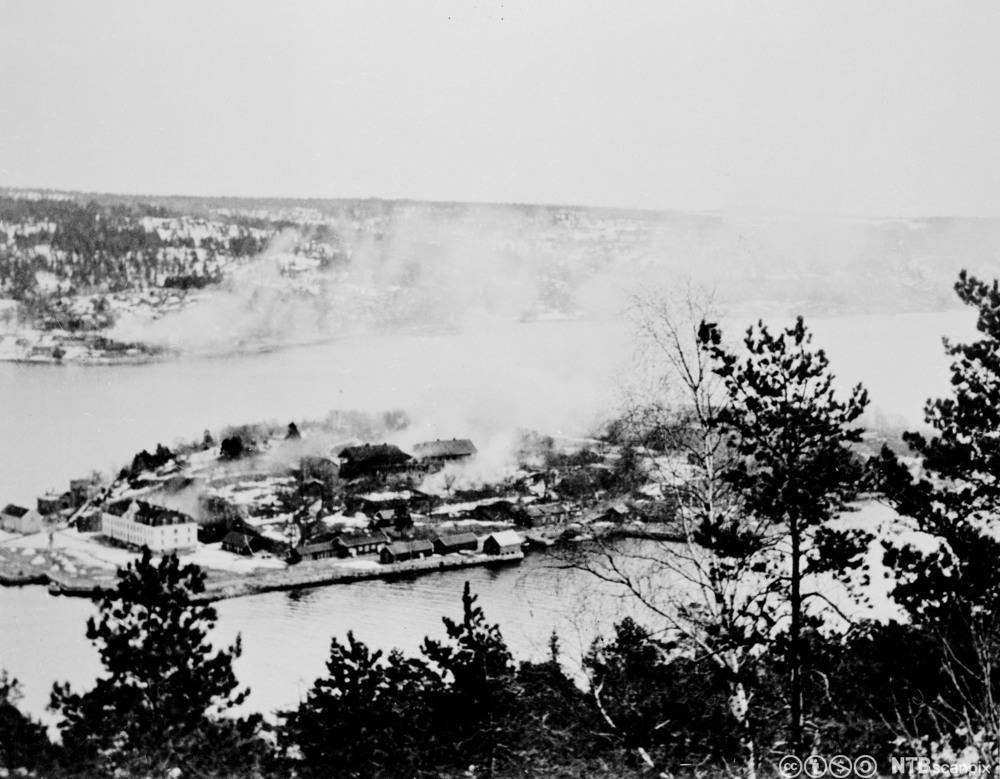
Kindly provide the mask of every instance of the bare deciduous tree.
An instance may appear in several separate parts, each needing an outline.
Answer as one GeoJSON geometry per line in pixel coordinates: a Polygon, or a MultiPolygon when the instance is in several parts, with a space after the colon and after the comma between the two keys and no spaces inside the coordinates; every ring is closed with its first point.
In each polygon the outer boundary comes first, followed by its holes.
{"type": "MultiPolygon", "coordinates": [[[[759,574],[775,536],[767,521],[745,516],[740,499],[724,477],[733,455],[726,439],[712,423],[722,398],[721,384],[697,343],[698,324],[713,312],[703,296],[691,291],[677,304],[656,293],[637,299],[633,307],[640,338],[639,364],[649,371],[641,388],[630,388],[624,414],[617,426],[620,442],[638,454],[661,489],[663,499],[676,507],[676,524],[671,540],[653,540],[637,548],[598,540],[594,546],[569,558],[566,564],[585,569],[602,580],[622,587],[670,632],[678,635],[704,659],[718,666],[726,680],[730,713],[740,737],[742,755],[741,776],[754,779],[759,761],[750,724],[753,665],[765,648],[773,629],[778,598],[778,583],[762,581],[759,574]]],[[[649,752],[643,749],[643,760],[650,763],[649,752]]]]}

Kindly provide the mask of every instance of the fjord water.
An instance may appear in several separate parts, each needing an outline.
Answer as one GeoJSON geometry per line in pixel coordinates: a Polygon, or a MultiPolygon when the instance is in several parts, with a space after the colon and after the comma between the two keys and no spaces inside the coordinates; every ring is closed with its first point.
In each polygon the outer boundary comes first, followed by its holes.
{"type": "MultiPolygon", "coordinates": [[[[199,437],[202,429],[259,420],[289,421],[323,417],[331,409],[383,410],[397,408],[409,412],[420,435],[484,437],[521,427],[568,434],[579,433],[617,403],[634,354],[627,326],[617,321],[588,320],[510,324],[471,332],[354,337],[319,345],[240,357],[191,359],[137,366],[90,367],[0,364],[0,502],[32,502],[36,495],[96,468],[109,473],[141,448],[199,437]]],[[[468,578],[491,620],[498,621],[517,657],[544,656],[552,629],[558,630],[569,654],[575,655],[623,613],[624,603],[584,574],[560,569],[549,555],[533,555],[518,567],[461,571],[390,582],[367,582],[220,602],[219,641],[243,635],[244,655],[236,666],[241,680],[253,689],[248,708],[266,711],[295,703],[323,668],[330,636],[344,637],[349,629],[374,646],[415,651],[425,635],[442,635],[440,616],[459,614],[462,583],[468,578]]],[[[810,318],[816,344],[826,349],[842,385],[865,382],[876,409],[918,425],[924,400],[947,392],[947,364],[939,339],[971,337],[973,319],[967,311],[936,313],[810,318]]],[[[95,609],[89,601],[51,597],[43,587],[0,589],[0,664],[23,682],[25,709],[42,717],[53,680],[85,685],[100,670],[96,654],[84,638],[85,620],[95,609]]]]}

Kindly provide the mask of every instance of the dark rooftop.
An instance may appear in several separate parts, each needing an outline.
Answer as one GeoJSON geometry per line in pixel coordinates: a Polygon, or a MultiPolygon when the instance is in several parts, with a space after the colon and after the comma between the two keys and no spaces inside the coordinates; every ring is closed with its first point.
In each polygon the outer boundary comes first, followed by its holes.
{"type": "Polygon", "coordinates": [[[410,455],[401,451],[397,446],[384,443],[375,445],[369,444],[346,447],[339,452],[338,457],[351,462],[362,462],[372,460],[385,460],[397,462],[402,462],[412,459],[410,455]]]}
{"type": "Polygon", "coordinates": [[[250,546],[256,543],[258,544],[262,542],[262,538],[247,533],[236,531],[231,531],[222,539],[222,544],[226,545],[245,546],[250,546]]]}
{"type": "Polygon", "coordinates": [[[469,544],[478,544],[478,537],[473,533],[460,533],[444,536],[440,536],[436,539],[447,547],[469,544]]]}
{"type": "Polygon", "coordinates": [[[335,542],[347,548],[374,543],[383,543],[386,539],[385,534],[349,533],[339,535],[335,542]]]}
{"type": "Polygon", "coordinates": [[[416,540],[398,541],[387,544],[387,548],[394,554],[399,554],[425,552],[433,552],[433,543],[424,539],[414,539],[416,540]]]}
{"type": "MultiPolygon", "coordinates": [[[[138,505],[134,517],[134,522],[149,526],[163,526],[189,524],[195,521],[192,517],[184,513],[142,501],[133,501],[138,505]]],[[[133,502],[130,498],[107,505],[105,511],[110,514],[121,517],[128,511],[133,502]]]]}
{"type": "Polygon", "coordinates": [[[309,543],[298,547],[295,550],[301,555],[305,555],[317,552],[323,552],[331,550],[333,546],[332,542],[326,541],[322,542],[309,543]]]}

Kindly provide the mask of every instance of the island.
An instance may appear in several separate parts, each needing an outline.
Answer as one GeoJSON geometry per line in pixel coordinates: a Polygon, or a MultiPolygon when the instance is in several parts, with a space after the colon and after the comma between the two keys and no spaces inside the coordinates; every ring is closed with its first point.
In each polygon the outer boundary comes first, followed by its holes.
{"type": "Polygon", "coordinates": [[[636,476],[651,469],[610,437],[563,439],[522,431],[512,452],[487,452],[485,463],[475,443],[467,438],[433,439],[406,444],[408,419],[398,411],[378,416],[332,412],[325,420],[274,425],[254,424],[232,427],[172,449],[162,445],[138,453],[113,477],[92,476],[71,481],[68,489],[39,496],[34,506],[6,505],[0,512],[0,584],[47,584],[53,593],[93,597],[114,585],[116,571],[145,547],[158,554],[177,553],[207,571],[205,600],[377,578],[391,578],[470,567],[518,564],[529,550],[617,535],[671,539],[676,536],[663,479],[645,480],[636,476]]]}

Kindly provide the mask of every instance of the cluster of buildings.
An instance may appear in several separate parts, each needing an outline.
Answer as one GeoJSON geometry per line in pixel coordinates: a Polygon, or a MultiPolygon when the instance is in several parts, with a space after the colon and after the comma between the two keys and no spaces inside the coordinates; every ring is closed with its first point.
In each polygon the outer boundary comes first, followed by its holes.
{"type": "MultiPolygon", "coordinates": [[[[482,542],[474,533],[459,533],[437,536],[432,539],[412,538],[394,538],[379,529],[369,532],[343,532],[330,537],[311,540],[294,548],[294,559],[309,561],[332,558],[349,559],[366,558],[377,559],[384,564],[427,558],[433,555],[470,554],[479,552],[500,558],[520,556],[525,539],[511,530],[489,534],[482,542]]],[[[267,550],[267,540],[260,536],[237,530],[229,532],[222,541],[222,548],[235,554],[252,555],[267,550]]]]}
{"type": "MultiPolygon", "coordinates": [[[[296,561],[303,560],[367,558],[389,564],[426,558],[434,555],[481,554],[502,558],[520,555],[524,539],[514,531],[502,531],[482,537],[470,532],[441,533],[431,538],[415,538],[413,516],[447,519],[454,516],[440,513],[445,503],[440,497],[411,488],[391,490],[385,483],[393,474],[424,474],[476,455],[476,447],[469,439],[456,439],[418,442],[410,454],[391,444],[363,444],[343,448],[332,457],[303,457],[293,477],[260,484],[260,515],[254,504],[240,505],[221,495],[215,498],[232,510],[214,518],[217,528],[205,516],[206,526],[188,514],[134,496],[111,501],[99,483],[91,479],[74,479],[67,490],[50,492],[37,499],[37,509],[8,505],[0,513],[0,525],[4,530],[22,533],[40,532],[46,520],[68,520],[80,530],[98,531],[111,543],[132,547],[147,547],[156,554],[195,549],[201,541],[220,540],[223,551],[246,556],[265,554],[296,561]],[[346,481],[354,486],[337,494],[334,511],[345,511],[331,518],[327,501],[330,485],[346,481]],[[290,495],[297,507],[289,514],[285,502],[290,495]],[[359,529],[358,518],[366,519],[366,529],[359,529]]],[[[475,505],[462,515],[499,523],[517,520],[522,507],[503,499],[475,505]]],[[[165,465],[143,451],[132,464],[131,472],[156,474],[165,469],[178,470],[171,453],[164,449],[164,457],[171,456],[165,465]]],[[[134,489],[139,484],[137,477],[129,481],[134,489]]],[[[243,495],[242,488],[232,494],[243,495]]]]}
{"type": "Polygon", "coordinates": [[[93,479],[75,479],[70,481],[69,489],[63,492],[51,491],[37,498],[36,504],[38,512],[45,517],[55,514],[61,514],[77,510],[98,493],[99,485],[93,479]]]}
{"type": "Polygon", "coordinates": [[[66,519],[98,494],[99,484],[91,479],[75,479],[70,482],[69,489],[63,492],[51,491],[37,498],[35,509],[14,504],[7,504],[0,513],[0,529],[10,532],[29,534],[41,531],[47,521],[57,521],[66,519]]]}

